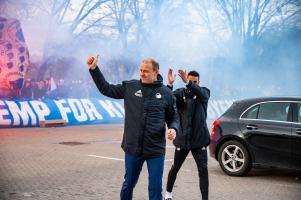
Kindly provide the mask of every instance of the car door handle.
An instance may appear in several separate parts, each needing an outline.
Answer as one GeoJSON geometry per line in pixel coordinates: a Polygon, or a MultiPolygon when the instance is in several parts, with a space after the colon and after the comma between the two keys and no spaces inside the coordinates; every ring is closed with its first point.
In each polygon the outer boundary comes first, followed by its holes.
{"type": "Polygon", "coordinates": [[[259,128],[255,125],[250,125],[250,124],[245,127],[249,130],[257,130],[259,128]]]}
{"type": "Polygon", "coordinates": [[[297,129],[296,132],[297,134],[301,135],[301,129],[297,129]]]}

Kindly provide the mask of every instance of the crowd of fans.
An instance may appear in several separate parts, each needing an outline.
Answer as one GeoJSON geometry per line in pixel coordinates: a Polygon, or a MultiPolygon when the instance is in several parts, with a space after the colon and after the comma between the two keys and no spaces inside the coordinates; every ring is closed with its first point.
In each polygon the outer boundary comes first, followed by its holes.
{"type": "MultiPolygon", "coordinates": [[[[64,98],[99,98],[101,95],[97,89],[93,81],[90,76],[86,74],[82,76],[80,75],[75,76],[70,79],[70,76],[66,76],[65,78],[56,78],[58,77],[62,77],[60,73],[59,76],[56,72],[53,79],[48,78],[35,81],[38,76],[36,72],[32,74],[28,74],[29,78],[24,81],[23,87],[18,96],[25,99],[30,98],[40,99],[45,98],[51,98],[55,99],[64,98]],[[73,78],[75,77],[81,77],[81,79],[73,78]]],[[[129,59],[123,58],[121,59],[114,59],[106,61],[106,63],[101,66],[102,72],[107,75],[109,75],[108,81],[114,84],[119,83],[123,80],[127,80],[131,79],[131,73],[135,68],[138,64],[129,59]]],[[[58,66],[55,70],[62,70],[58,66]]],[[[37,69],[31,68],[33,70],[38,70],[37,69]]]]}
{"type": "MultiPolygon", "coordinates": [[[[27,79],[20,93],[21,98],[31,99],[36,98],[34,99],[50,98],[54,99],[67,98],[97,98],[102,97],[95,85],[92,79],[84,80],[63,80],[65,79],[55,80],[48,79],[37,81],[27,79]]],[[[239,87],[224,87],[222,88],[211,86],[212,99],[241,99],[253,97],[257,97],[260,90],[262,96],[269,96],[277,94],[281,95],[282,88],[273,85],[267,90],[260,86],[252,87],[243,86],[239,87]]],[[[112,84],[113,83],[119,83],[119,80],[113,80],[112,84]]]]}
{"type": "MultiPolygon", "coordinates": [[[[64,98],[101,98],[102,95],[99,92],[89,74],[73,76],[70,80],[70,76],[66,76],[65,78],[57,78],[60,77],[65,77],[60,75],[53,78],[48,78],[40,80],[37,80],[37,74],[32,74],[28,74],[29,79],[26,79],[21,90],[22,91],[16,90],[15,94],[5,97],[6,98],[40,99],[45,98],[57,99],[64,98]],[[76,79],[80,77],[82,79],[76,79]]],[[[215,84],[215,82],[206,79],[206,73],[202,78],[204,77],[204,84],[210,84],[205,86],[211,89],[211,99],[241,99],[264,96],[282,95],[283,91],[286,91],[284,86],[280,87],[279,85],[271,84],[270,85],[258,84],[256,86],[252,83],[248,84],[232,84],[224,80],[222,83],[228,83],[226,84],[215,84]]],[[[122,80],[129,80],[133,78],[138,78],[137,69],[138,64],[133,61],[126,59],[114,59],[116,60],[111,60],[100,66],[104,74],[108,77],[108,81],[114,84],[121,83],[122,80]]],[[[174,88],[182,87],[181,83],[176,83],[174,88]]],[[[2,94],[0,90],[0,99],[2,94]]],[[[166,84],[166,77],[164,83],[166,84]]]]}
{"type": "Polygon", "coordinates": [[[31,99],[36,98],[34,99],[51,98],[55,99],[66,98],[88,98],[99,97],[99,93],[95,85],[92,80],[84,81],[86,80],[79,80],[65,81],[64,79],[56,80],[47,79],[38,81],[30,80],[32,79],[26,79],[20,95],[21,98],[31,99]]]}

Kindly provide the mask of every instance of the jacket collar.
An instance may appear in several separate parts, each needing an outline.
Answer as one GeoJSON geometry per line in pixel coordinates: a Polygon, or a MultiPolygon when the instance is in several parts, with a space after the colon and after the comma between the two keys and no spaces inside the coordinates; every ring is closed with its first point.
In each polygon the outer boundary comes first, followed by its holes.
{"type": "Polygon", "coordinates": [[[159,74],[158,73],[157,80],[152,83],[148,84],[142,83],[140,79],[140,83],[144,86],[161,86],[163,83],[163,77],[159,74]]]}

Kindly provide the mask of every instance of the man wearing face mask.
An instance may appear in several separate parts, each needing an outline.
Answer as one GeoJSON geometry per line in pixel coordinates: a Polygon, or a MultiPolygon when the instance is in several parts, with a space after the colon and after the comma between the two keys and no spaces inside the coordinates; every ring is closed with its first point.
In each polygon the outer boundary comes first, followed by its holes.
{"type": "MultiPolygon", "coordinates": [[[[208,101],[210,96],[210,91],[208,88],[199,86],[200,81],[198,72],[194,71],[190,71],[187,75],[187,72],[181,69],[177,72],[179,76],[185,84],[185,87],[174,91],[180,122],[179,128],[176,139],[173,142],[175,146],[174,162],[169,172],[167,182],[165,200],[172,200],[172,191],[177,175],[190,150],[197,165],[199,177],[199,185],[202,196],[202,200],[208,200],[208,187],[209,183],[208,179],[207,158],[207,151],[206,147],[210,144],[210,137],[206,122],[208,101]]],[[[176,75],[174,75],[172,69],[169,69],[168,74],[168,85],[172,90],[176,75]]]]}
{"type": "Polygon", "coordinates": [[[124,99],[125,116],[123,140],[121,146],[125,153],[125,171],[124,180],[120,195],[120,200],[131,200],[133,196],[133,191],[138,179],[144,162],[146,162],[149,175],[148,178],[149,184],[148,186],[149,200],[162,200],[162,179],[163,173],[166,141],[165,132],[165,123],[168,127],[167,134],[168,139],[173,140],[176,136],[176,131],[178,128],[178,118],[175,101],[172,91],[162,84],[162,78],[159,73],[159,64],[153,59],[147,59],[143,60],[140,66],[140,80],[136,80],[124,81],[120,84],[114,85],[107,82],[97,65],[99,56],[95,57],[88,57],[87,62],[90,73],[96,85],[101,93],[106,96],[117,99],[124,99]]]}

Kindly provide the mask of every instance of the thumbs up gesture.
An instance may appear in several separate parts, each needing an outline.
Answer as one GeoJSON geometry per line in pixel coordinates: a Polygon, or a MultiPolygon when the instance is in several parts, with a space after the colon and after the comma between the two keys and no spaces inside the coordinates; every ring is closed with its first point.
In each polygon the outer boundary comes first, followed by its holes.
{"type": "Polygon", "coordinates": [[[89,56],[87,60],[87,64],[89,68],[90,69],[94,70],[96,68],[99,57],[99,55],[95,56],[97,57],[91,56],[89,56]]]}

